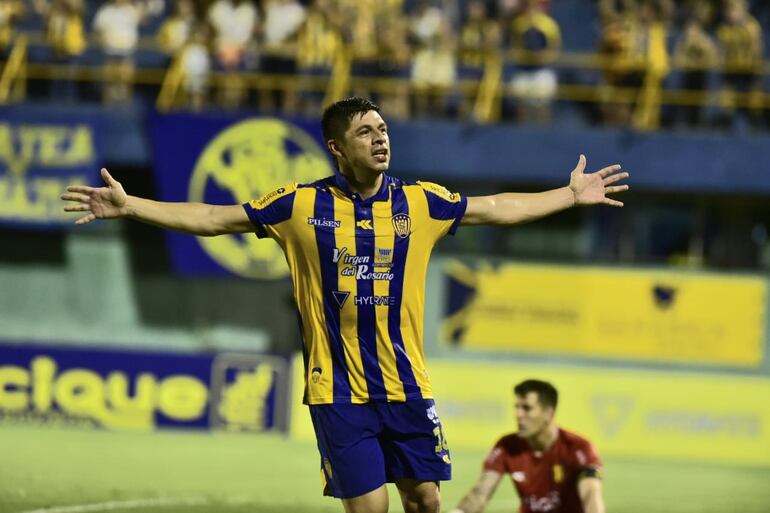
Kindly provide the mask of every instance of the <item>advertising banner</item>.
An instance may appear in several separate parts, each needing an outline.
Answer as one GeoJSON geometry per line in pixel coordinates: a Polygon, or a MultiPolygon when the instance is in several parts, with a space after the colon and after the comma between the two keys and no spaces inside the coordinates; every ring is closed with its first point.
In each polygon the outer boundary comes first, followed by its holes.
{"type": "Polygon", "coordinates": [[[448,300],[442,338],[448,344],[474,350],[556,354],[619,359],[693,363],[755,368],[763,362],[767,287],[765,280],[757,277],[720,276],[701,273],[687,273],[658,270],[625,270],[560,266],[506,264],[473,268],[455,262],[446,268],[448,300]]]}
{"type": "Polygon", "coordinates": [[[672,460],[770,466],[770,379],[735,375],[591,368],[550,365],[522,365],[485,362],[434,362],[429,366],[438,408],[450,447],[490,447],[501,435],[516,431],[513,388],[516,383],[530,378],[546,380],[554,384],[559,392],[559,403],[556,416],[558,424],[592,440],[602,455],[648,460],[672,460]]]}
{"type": "MultiPolygon", "coordinates": [[[[201,202],[226,205],[239,204],[258,198],[288,183],[308,183],[333,174],[333,169],[324,148],[318,122],[292,121],[275,118],[247,118],[224,115],[155,114],[151,119],[151,131],[160,200],[201,202]]],[[[281,248],[271,240],[258,240],[255,235],[233,235],[204,238],[169,232],[168,237],[174,269],[182,275],[236,275],[248,278],[272,279],[288,276],[288,269],[281,248]]]]}
{"type": "Polygon", "coordinates": [[[68,184],[101,184],[99,177],[100,160],[99,129],[97,120],[87,117],[49,113],[27,113],[21,116],[15,109],[0,109],[0,224],[8,226],[53,228],[72,223],[77,216],[63,212],[64,203],[59,198],[68,184]]]}
{"type": "MultiPolygon", "coordinates": [[[[556,424],[589,438],[603,456],[655,461],[707,462],[744,465],[770,466],[770,382],[767,377],[750,377],[723,373],[703,374],[682,372],[616,369],[554,365],[495,362],[434,360],[428,363],[437,408],[450,449],[490,449],[501,436],[516,431],[513,386],[527,378],[550,381],[559,391],[556,424]]],[[[314,440],[313,428],[306,408],[295,408],[292,413],[291,434],[293,438],[309,442],[314,440]]],[[[303,365],[301,355],[294,360],[293,391],[295,405],[301,401],[303,365]]]]}
{"type": "Polygon", "coordinates": [[[214,428],[243,431],[287,430],[288,367],[285,359],[267,355],[245,354],[191,354],[85,349],[23,345],[0,345],[0,421],[6,422],[88,426],[112,429],[151,430],[162,427],[187,428],[214,428]]]}

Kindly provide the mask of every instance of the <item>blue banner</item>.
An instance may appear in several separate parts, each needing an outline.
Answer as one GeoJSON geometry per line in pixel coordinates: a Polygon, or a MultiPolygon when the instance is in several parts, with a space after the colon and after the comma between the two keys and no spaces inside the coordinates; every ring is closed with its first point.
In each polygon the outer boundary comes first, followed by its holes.
{"type": "Polygon", "coordinates": [[[96,118],[64,114],[20,112],[17,108],[0,109],[0,224],[15,226],[50,228],[72,223],[76,219],[75,215],[63,212],[63,202],[58,198],[68,184],[97,184],[100,164],[99,132],[96,118]]]}
{"type": "MultiPolygon", "coordinates": [[[[260,197],[284,184],[294,182],[302,183],[311,182],[332,174],[333,169],[323,144],[318,122],[257,117],[238,117],[230,115],[156,114],[151,117],[151,132],[159,196],[164,201],[185,201],[227,205],[240,204],[260,197]]],[[[282,251],[274,241],[259,240],[253,235],[200,238],[169,232],[168,237],[173,266],[181,275],[236,275],[248,278],[268,279],[286,277],[288,271],[282,251]]]]}
{"type": "Polygon", "coordinates": [[[87,349],[26,345],[0,345],[0,421],[6,422],[75,425],[113,429],[151,430],[158,427],[213,428],[256,432],[287,429],[287,410],[288,364],[284,358],[253,354],[190,354],[87,349]]]}

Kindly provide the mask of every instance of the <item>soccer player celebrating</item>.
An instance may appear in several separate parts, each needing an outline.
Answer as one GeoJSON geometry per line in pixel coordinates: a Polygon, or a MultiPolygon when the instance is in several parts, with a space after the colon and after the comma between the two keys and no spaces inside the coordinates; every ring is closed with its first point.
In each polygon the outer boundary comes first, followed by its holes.
{"type": "Polygon", "coordinates": [[[504,436],[497,442],[484,463],[482,474],[477,482],[451,513],[481,513],[504,475],[510,475],[521,501],[520,513],[548,512],[553,513],[605,513],[600,476],[601,460],[589,441],[556,425],[553,419],[558,401],[558,391],[549,383],[537,380],[525,380],[514,387],[516,399],[515,404],[518,432],[504,436]]]}
{"type": "Polygon", "coordinates": [[[96,220],[126,217],[170,229],[202,236],[255,232],[258,237],[275,239],[286,254],[300,315],[305,357],[305,395],[319,446],[326,494],[341,498],[346,512],[385,513],[388,509],[387,481],[396,483],[406,513],[440,511],[439,482],[450,478],[450,458],[425,365],[423,342],[424,289],[428,259],[435,242],[448,233],[453,234],[461,223],[511,225],[536,219],[576,205],[602,204],[621,207],[622,203],[607,196],[627,189],[628,185],[612,185],[628,176],[617,164],[586,175],[582,154],[567,186],[539,193],[509,193],[469,198],[428,182],[409,183],[386,174],[391,156],[388,128],[376,105],[365,99],[349,98],[328,106],[322,117],[322,133],[339,171],[327,178],[309,184],[284,184],[259,199],[241,205],[219,206],[196,203],[164,203],[127,195],[119,182],[102,169],[105,187],[70,186],[62,199],[75,202],[64,210],[87,213],[75,222],[82,225],[96,220]]]}

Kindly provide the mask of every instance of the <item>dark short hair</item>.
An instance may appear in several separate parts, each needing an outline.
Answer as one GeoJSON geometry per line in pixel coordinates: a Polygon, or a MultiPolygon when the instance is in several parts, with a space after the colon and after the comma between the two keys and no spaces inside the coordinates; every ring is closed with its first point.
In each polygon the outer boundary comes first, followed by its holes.
{"type": "Polygon", "coordinates": [[[322,130],[324,141],[335,139],[339,140],[350,126],[350,122],[356,114],[362,116],[370,111],[380,112],[380,107],[369,100],[359,97],[351,97],[336,102],[326,108],[323,113],[322,120],[322,130]]]}
{"type": "Polygon", "coordinates": [[[558,392],[552,384],[544,381],[533,379],[529,379],[517,384],[514,388],[515,395],[523,397],[532,392],[536,393],[539,401],[542,406],[556,408],[558,403],[558,392]]]}

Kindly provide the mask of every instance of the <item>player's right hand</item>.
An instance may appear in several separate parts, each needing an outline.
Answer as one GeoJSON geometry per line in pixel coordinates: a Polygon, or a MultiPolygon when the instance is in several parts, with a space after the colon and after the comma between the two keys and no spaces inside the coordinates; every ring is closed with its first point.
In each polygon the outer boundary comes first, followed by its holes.
{"type": "Polygon", "coordinates": [[[101,168],[101,175],[107,187],[71,186],[67,187],[67,193],[61,195],[61,200],[76,202],[76,204],[64,206],[64,212],[88,212],[88,214],[76,220],[74,224],[86,224],[98,219],[110,219],[124,216],[127,212],[126,208],[127,196],[121,184],[112,177],[105,168],[101,168]]]}

